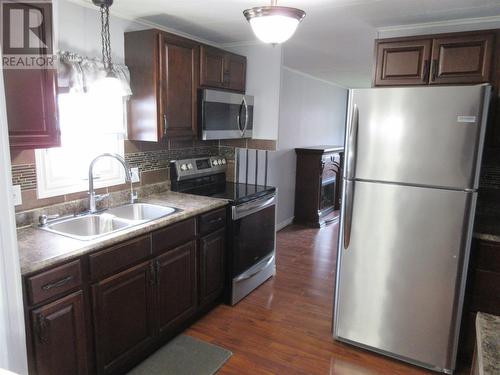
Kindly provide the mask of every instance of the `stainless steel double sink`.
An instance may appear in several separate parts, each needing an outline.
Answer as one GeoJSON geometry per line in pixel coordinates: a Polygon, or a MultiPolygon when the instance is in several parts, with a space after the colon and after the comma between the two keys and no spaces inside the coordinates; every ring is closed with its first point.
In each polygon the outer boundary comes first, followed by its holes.
{"type": "Polygon", "coordinates": [[[90,213],[79,216],[58,220],[41,227],[39,229],[80,240],[93,240],[106,235],[124,230],[137,225],[171,215],[179,210],[175,208],[145,203],[133,203],[109,209],[99,213],[90,213]]]}

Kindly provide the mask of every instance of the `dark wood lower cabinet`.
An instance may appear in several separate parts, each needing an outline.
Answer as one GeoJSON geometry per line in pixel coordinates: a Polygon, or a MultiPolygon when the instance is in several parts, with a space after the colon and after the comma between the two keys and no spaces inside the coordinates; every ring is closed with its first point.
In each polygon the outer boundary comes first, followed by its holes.
{"type": "Polygon", "coordinates": [[[158,300],[158,320],[160,334],[167,332],[174,327],[186,320],[194,314],[197,306],[196,295],[196,249],[195,240],[169,251],[155,259],[156,270],[157,288],[156,293],[158,300]]]}
{"type": "Polygon", "coordinates": [[[85,375],[89,374],[110,375],[126,373],[215,305],[223,293],[224,281],[226,207],[172,225],[62,264],[24,276],[28,352],[31,375],[85,375]]]}
{"type": "Polygon", "coordinates": [[[66,375],[70,374],[81,375],[88,373],[87,346],[83,294],[82,290],[65,297],[34,310],[31,313],[31,317],[33,345],[34,366],[38,375],[66,375]]]}
{"type": "Polygon", "coordinates": [[[221,229],[200,239],[199,256],[200,271],[199,272],[199,281],[200,289],[199,293],[200,297],[200,305],[203,306],[207,305],[213,302],[222,294],[224,286],[224,270],[225,238],[225,230],[221,229]]]}
{"type": "Polygon", "coordinates": [[[151,276],[151,262],[146,262],[118,274],[100,282],[92,287],[94,324],[94,329],[96,348],[97,369],[99,374],[116,373],[118,369],[126,366],[136,353],[143,351],[152,342],[154,334],[153,293],[153,280],[151,276]]]}

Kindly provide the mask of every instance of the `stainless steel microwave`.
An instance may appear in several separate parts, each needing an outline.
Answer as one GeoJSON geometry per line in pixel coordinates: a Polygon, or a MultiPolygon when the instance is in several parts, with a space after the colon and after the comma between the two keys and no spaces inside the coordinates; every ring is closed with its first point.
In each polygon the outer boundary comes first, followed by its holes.
{"type": "Polygon", "coordinates": [[[253,127],[254,97],[247,95],[218,90],[205,89],[200,91],[200,106],[200,115],[202,138],[204,140],[225,139],[252,138],[253,127]]]}

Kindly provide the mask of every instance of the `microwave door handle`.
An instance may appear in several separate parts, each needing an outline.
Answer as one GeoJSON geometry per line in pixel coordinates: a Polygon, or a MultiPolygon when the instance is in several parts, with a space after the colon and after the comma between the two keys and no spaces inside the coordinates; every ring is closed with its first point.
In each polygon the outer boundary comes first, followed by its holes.
{"type": "Polygon", "coordinates": [[[243,100],[240,104],[239,108],[239,112],[237,118],[237,123],[241,138],[244,134],[244,129],[242,129],[241,119],[242,115],[242,110],[244,105],[244,101],[243,100]]]}
{"type": "Polygon", "coordinates": [[[242,103],[244,104],[245,110],[245,124],[243,130],[242,137],[246,132],[247,128],[249,119],[248,106],[245,95],[244,97],[243,95],[243,99],[242,103]]]}

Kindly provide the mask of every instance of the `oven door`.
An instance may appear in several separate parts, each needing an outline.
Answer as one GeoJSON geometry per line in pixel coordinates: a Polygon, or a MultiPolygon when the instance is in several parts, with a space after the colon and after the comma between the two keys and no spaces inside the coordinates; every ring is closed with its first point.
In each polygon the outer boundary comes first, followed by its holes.
{"type": "Polygon", "coordinates": [[[246,95],[217,90],[212,90],[206,89],[201,91],[201,112],[202,135],[203,140],[221,139],[252,138],[253,125],[254,100],[253,96],[246,95]]]}
{"type": "Polygon", "coordinates": [[[233,223],[233,246],[232,257],[233,261],[232,274],[233,278],[245,272],[269,256],[274,255],[275,245],[275,194],[268,195],[247,203],[233,207],[232,215],[233,223]]]}

